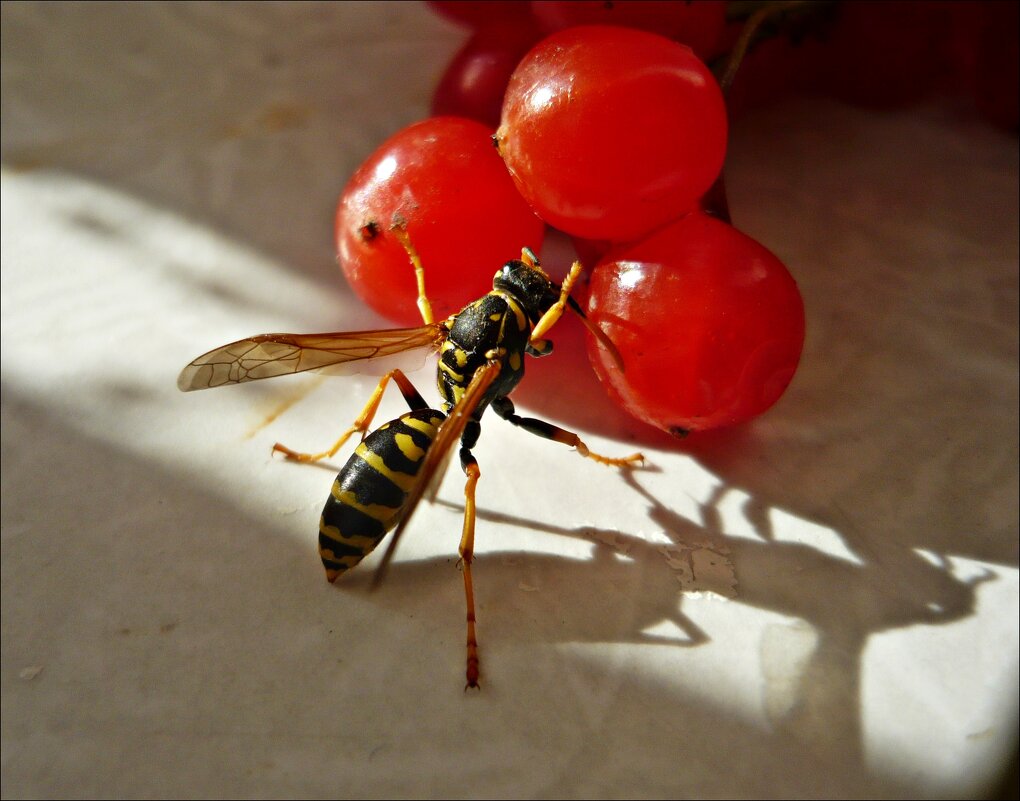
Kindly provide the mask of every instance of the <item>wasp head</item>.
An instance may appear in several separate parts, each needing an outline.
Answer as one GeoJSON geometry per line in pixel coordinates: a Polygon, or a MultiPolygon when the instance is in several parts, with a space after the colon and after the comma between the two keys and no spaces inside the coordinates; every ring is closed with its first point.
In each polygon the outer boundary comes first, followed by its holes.
{"type": "Polygon", "coordinates": [[[521,259],[507,261],[493,277],[493,289],[506,292],[514,297],[523,307],[533,323],[537,322],[559,299],[560,289],[542,268],[530,249],[524,248],[521,259]]]}

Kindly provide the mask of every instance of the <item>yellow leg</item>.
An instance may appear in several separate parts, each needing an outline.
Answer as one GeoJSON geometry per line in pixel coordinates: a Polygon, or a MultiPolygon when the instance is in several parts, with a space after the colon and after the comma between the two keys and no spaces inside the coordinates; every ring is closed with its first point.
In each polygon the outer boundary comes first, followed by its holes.
{"type": "Polygon", "coordinates": [[[476,621],[471,568],[473,560],[475,520],[476,516],[475,497],[475,489],[480,473],[477,463],[470,454],[466,459],[462,456],[467,480],[465,488],[465,507],[463,532],[459,550],[465,590],[466,603],[467,635],[466,688],[479,688],[479,661],[475,625],[476,621]]]}
{"type": "Polygon", "coordinates": [[[350,437],[359,431],[363,440],[375,415],[387,384],[391,379],[395,381],[412,409],[426,407],[425,403],[406,376],[398,369],[394,369],[385,375],[380,381],[363,410],[353,423],[328,450],[317,453],[307,453],[297,452],[279,443],[274,444],[272,451],[284,454],[287,459],[303,462],[314,462],[334,456],[350,437]]]}
{"type": "Polygon", "coordinates": [[[530,339],[530,344],[540,350],[541,339],[548,331],[561,317],[571,290],[582,270],[582,264],[576,260],[572,265],[562,284],[559,298],[555,304],[549,308],[533,329],[530,339]]]}
{"type": "Polygon", "coordinates": [[[416,250],[415,250],[405,229],[402,224],[394,224],[391,230],[406,251],[415,271],[418,295],[417,304],[420,313],[425,324],[430,326],[434,321],[432,309],[425,290],[424,273],[424,268],[416,250]]]}
{"type": "Polygon", "coordinates": [[[577,435],[570,432],[564,431],[565,438],[553,437],[556,440],[573,446],[578,453],[585,457],[606,465],[620,467],[643,462],[645,457],[639,452],[623,457],[609,457],[590,451],[586,445],[577,435]]]}

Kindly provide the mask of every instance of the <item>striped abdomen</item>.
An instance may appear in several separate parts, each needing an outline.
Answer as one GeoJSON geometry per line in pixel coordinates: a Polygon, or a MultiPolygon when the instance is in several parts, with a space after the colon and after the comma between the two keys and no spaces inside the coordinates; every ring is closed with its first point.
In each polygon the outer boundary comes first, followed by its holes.
{"type": "Polygon", "coordinates": [[[338,474],[320,519],[319,549],[329,582],[357,564],[376,547],[383,538],[401,520],[408,493],[414,485],[425,455],[445,417],[440,411],[419,408],[380,427],[365,438],[338,474]]]}

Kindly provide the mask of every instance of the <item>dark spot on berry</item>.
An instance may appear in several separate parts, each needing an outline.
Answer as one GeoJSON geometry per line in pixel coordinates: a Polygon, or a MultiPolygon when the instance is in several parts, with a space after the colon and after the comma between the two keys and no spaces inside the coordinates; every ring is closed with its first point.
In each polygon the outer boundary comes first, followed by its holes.
{"type": "Polygon", "coordinates": [[[673,426],[668,429],[669,433],[673,436],[679,439],[684,439],[691,433],[690,430],[679,426],[673,426]]]}
{"type": "Polygon", "coordinates": [[[364,241],[372,241],[379,233],[380,227],[375,220],[368,220],[359,230],[361,236],[364,241]]]}

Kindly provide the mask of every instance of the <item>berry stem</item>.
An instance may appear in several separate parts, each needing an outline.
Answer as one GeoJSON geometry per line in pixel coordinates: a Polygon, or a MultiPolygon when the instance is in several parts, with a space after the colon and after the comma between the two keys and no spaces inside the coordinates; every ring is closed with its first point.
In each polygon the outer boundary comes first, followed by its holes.
{"type": "MultiPolygon", "coordinates": [[[[809,5],[808,0],[784,0],[780,2],[770,2],[757,9],[746,20],[740,34],[729,55],[719,82],[723,95],[727,96],[745,56],[765,23],[793,9],[809,5]]],[[[702,211],[727,223],[732,223],[728,202],[723,171],[702,199],[702,211]]]]}
{"type": "Polygon", "coordinates": [[[780,2],[770,3],[758,9],[746,21],[740,35],[731,51],[721,78],[719,82],[724,95],[728,93],[743,60],[762,25],[773,18],[780,16],[793,9],[810,5],[809,0],[783,0],[780,2]]]}

